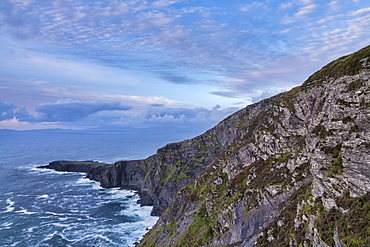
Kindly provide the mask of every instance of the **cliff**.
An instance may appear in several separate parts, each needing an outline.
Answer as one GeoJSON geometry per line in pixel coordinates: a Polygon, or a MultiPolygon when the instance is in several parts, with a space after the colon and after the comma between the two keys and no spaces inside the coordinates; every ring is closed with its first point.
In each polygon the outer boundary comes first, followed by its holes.
{"type": "Polygon", "coordinates": [[[158,222],[144,237],[138,246],[335,246],[370,246],[370,130],[370,45],[357,52],[335,60],[310,77],[299,87],[247,107],[230,116],[202,135],[182,142],[170,144],[158,150],[156,154],[144,160],[130,161],[120,161],[113,164],[92,165],[85,169],[87,176],[101,182],[103,187],[114,187],[133,188],[139,190],[142,196],[141,204],[154,206],[152,214],[160,215],[158,222]]]}
{"type": "Polygon", "coordinates": [[[207,168],[196,179],[191,181],[176,194],[173,201],[161,216],[157,223],[144,238],[138,246],[322,246],[370,246],[370,108],[370,46],[351,55],[343,57],[329,64],[313,75],[301,86],[256,104],[249,106],[222,122],[222,129],[234,129],[232,137],[216,158],[207,164],[207,168]],[[232,123],[229,119],[239,119],[232,123]]]}

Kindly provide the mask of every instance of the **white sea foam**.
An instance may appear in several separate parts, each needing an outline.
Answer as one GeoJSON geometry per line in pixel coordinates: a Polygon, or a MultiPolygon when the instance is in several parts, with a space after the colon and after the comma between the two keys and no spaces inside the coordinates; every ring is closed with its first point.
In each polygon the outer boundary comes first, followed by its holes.
{"type": "Polygon", "coordinates": [[[112,188],[107,190],[110,195],[109,194],[110,199],[123,199],[129,197],[134,197],[136,193],[134,191],[130,190],[124,190],[117,188],[112,188]]]}
{"type": "Polygon", "coordinates": [[[22,208],[21,210],[16,211],[16,213],[28,215],[36,214],[39,212],[30,212],[26,209],[22,208]]]}
{"type": "MultiPolygon", "coordinates": [[[[72,176],[77,175],[81,176],[86,175],[86,173],[80,172],[73,172],[61,171],[57,171],[52,169],[38,168],[35,166],[33,167],[27,167],[27,169],[26,169],[28,172],[42,174],[53,174],[64,175],[68,175],[72,176]]],[[[40,164],[39,164],[36,166],[40,166],[40,164]]],[[[42,165],[47,165],[45,164],[44,164],[42,165]]]]}
{"type": "Polygon", "coordinates": [[[14,222],[6,222],[2,224],[1,223],[1,227],[6,227],[6,228],[14,224],[12,223],[14,222]]]}
{"type": "Polygon", "coordinates": [[[65,237],[62,233],[58,231],[54,231],[53,233],[46,235],[46,236],[42,241],[42,242],[46,242],[50,240],[55,236],[59,236],[63,239],[68,240],[66,241],[70,241],[69,239],[65,237]]]}
{"type": "MultiPolygon", "coordinates": [[[[136,203],[140,198],[136,192],[131,190],[124,190],[117,188],[103,189],[98,182],[85,178],[85,174],[80,174],[78,178],[73,182],[69,182],[67,186],[72,186],[63,192],[65,195],[74,191],[74,186],[83,186],[98,191],[100,199],[97,205],[115,202],[121,203],[125,207],[118,214],[134,218],[137,222],[128,222],[112,225],[108,228],[104,225],[95,225],[96,221],[91,216],[89,211],[82,212],[81,210],[71,210],[70,214],[66,213],[60,213],[48,211],[45,213],[53,217],[58,217],[58,222],[51,223],[50,226],[64,228],[62,233],[66,234],[63,238],[76,243],[86,244],[92,241],[101,241],[108,245],[112,244],[114,245],[121,241],[124,246],[134,246],[134,243],[140,240],[144,235],[156,222],[159,218],[150,215],[152,207],[146,206],[143,207],[136,203]],[[79,223],[74,224],[69,222],[72,218],[78,222],[84,221],[83,225],[79,223]],[[114,240],[115,237],[112,238],[112,234],[122,240],[114,240]],[[85,219],[90,219],[91,223],[87,223],[85,219]],[[86,234],[86,231],[92,234],[86,234]],[[82,225],[81,231],[79,229],[82,225]]],[[[45,194],[37,196],[37,199],[49,199],[54,196],[45,194]]],[[[88,195],[73,195],[72,197],[78,200],[88,195]]],[[[57,233],[53,233],[46,238],[50,239],[57,233]]],[[[54,173],[66,174],[63,172],[59,172],[51,171],[54,173]]],[[[68,199],[63,199],[63,201],[68,199]]]]}
{"type": "Polygon", "coordinates": [[[36,227],[29,227],[28,229],[27,227],[27,232],[32,233],[36,227]]]}
{"type": "Polygon", "coordinates": [[[55,223],[51,223],[51,225],[59,227],[68,228],[71,226],[68,224],[55,223]]]}
{"type": "Polygon", "coordinates": [[[77,180],[77,184],[89,185],[91,184],[98,183],[85,177],[82,177],[77,180]]]}
{"type": "Polygon", "coordinates": [[[84,241],[88,241],[89,239],[93,240],[94,239],[101,239],[107,242],[106,244],[114,244],[114,242],[109,238],[101,234],[95,233],[94,234],[90,234],[86,235],[79,240],[82,241],[80,240],[84,241]]]}
{"type": "Polygon", "coordinates": [[[9,205],[6,206],[6,210],[0,213],[6,213],[14,211],[15,207],[14,206],[15,202],[11,200],[14,198],[13,197],[6,199],[6,203],[9,205]]]}
{"type": "Polygon", "coordinates": [[[46,194],[36,197],[36,199],[44,199],[49,198],[49,195],[46,194]]]}
{"type": "Polygon", "coordinates": [[[44,213],[56,216],[65,216],[65,214],[63,213],[47,212],[44,213]]]}
{"type": "MultiPolygon", "coordinates": [[[[71,217],[60,217],[58,218],[58,221],[66,221],[72,219],[71,217]]],[[[75,217],[72,218],[74,219],[75,217]]],[[[73,215],[74,216],[74,215],[73,215]]]]}

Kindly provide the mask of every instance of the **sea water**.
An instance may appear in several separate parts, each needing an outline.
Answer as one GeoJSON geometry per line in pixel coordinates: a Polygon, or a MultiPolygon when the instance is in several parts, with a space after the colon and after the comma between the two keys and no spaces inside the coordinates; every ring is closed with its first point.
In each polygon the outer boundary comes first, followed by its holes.
{"type": "Polygon", "coordinates": [[[125,132],[77,132],[55,131],[34,131],[24,132],[0,131],[0,246],[133,246],[155,224],[157,217],[150,216],[151,207],[142,207],[136,203],[139,198],[135,192],[116,188],[102,189],[97,182],[86,179],[84,173],[77,173],[57,172],[35,167],[45,165],[54,160],[92,160],[110,163],[115,161],[145,158],[155,153],[156,149],[170,142],[179,141],[189,137],[193,133],[173,132],[149,133],[125,132]]]}

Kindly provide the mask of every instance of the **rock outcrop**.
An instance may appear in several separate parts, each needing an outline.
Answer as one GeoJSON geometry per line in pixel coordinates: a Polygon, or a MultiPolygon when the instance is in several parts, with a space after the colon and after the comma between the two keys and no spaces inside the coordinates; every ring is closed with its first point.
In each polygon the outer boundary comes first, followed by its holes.
{"type": "Polygon", "coordinates": [[[142,183],[144,179],[145,175],[145,167],[143,166],[141,161],[120,161],[113,164],[101,163],[93,161],[54,161],[48,164],[49,165],[37,167],[43,169],[52,169],[57,171],[74,172],[81,172],[86,173],[86,177],[95,181],[100,182],[101,187],[106,188],[119,187],[125,189],[129,189],[136,190],[140,191],[142,183]]]}
{"type": "Polygon", "coordinates": [[[142,204],[153,204],[153,214],[161,215],[157,223],[144,237],[138,246],[330,246],[370,246],[370,55],[370,45],[360,51],[332,62],[310,77],[299,87],[247,107],[230,116],[202,135],[182,142],[170,144],[158,150],[156,154],[144,160],[134,161],[121,161],[114,164],[93,166],[87,171],[88,177],[100,181],[104,187],[119,186],[137,188],[142,195],[142,204]]]}
{"type": "MultiPolygon", "coordinates": [[[[358,52],[334,61],[313,75],[301,86],[256,104],[247,107],[233,116],[238,116],[236,135],[216,159],[211,162],[198,178],[190,182],[175,195],[174,200],[161,216],[157,223],[144,238],[138,246],[335,246],[370,246],[370,122],[370,47],[366,47],[358,52]]],[[[226,119],[223,123],[226,129],[236,127],[226,119]]]]}

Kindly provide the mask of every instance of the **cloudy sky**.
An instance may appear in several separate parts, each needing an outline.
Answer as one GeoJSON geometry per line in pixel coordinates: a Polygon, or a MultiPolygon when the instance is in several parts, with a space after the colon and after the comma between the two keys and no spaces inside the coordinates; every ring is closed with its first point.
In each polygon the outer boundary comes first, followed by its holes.
{"type": "Polygon", "coordinates": [[[106,128],[169,126],[211,126],[226,116],[247,105],[299,85],[311,74],[332,60],[360,49],[370,43],[370,0],[264,0],[258,1],[234,0],[7,0],[0,1],[0,129],[17,129],[62,128],[81,129],[97,127],[106,128]]]}

